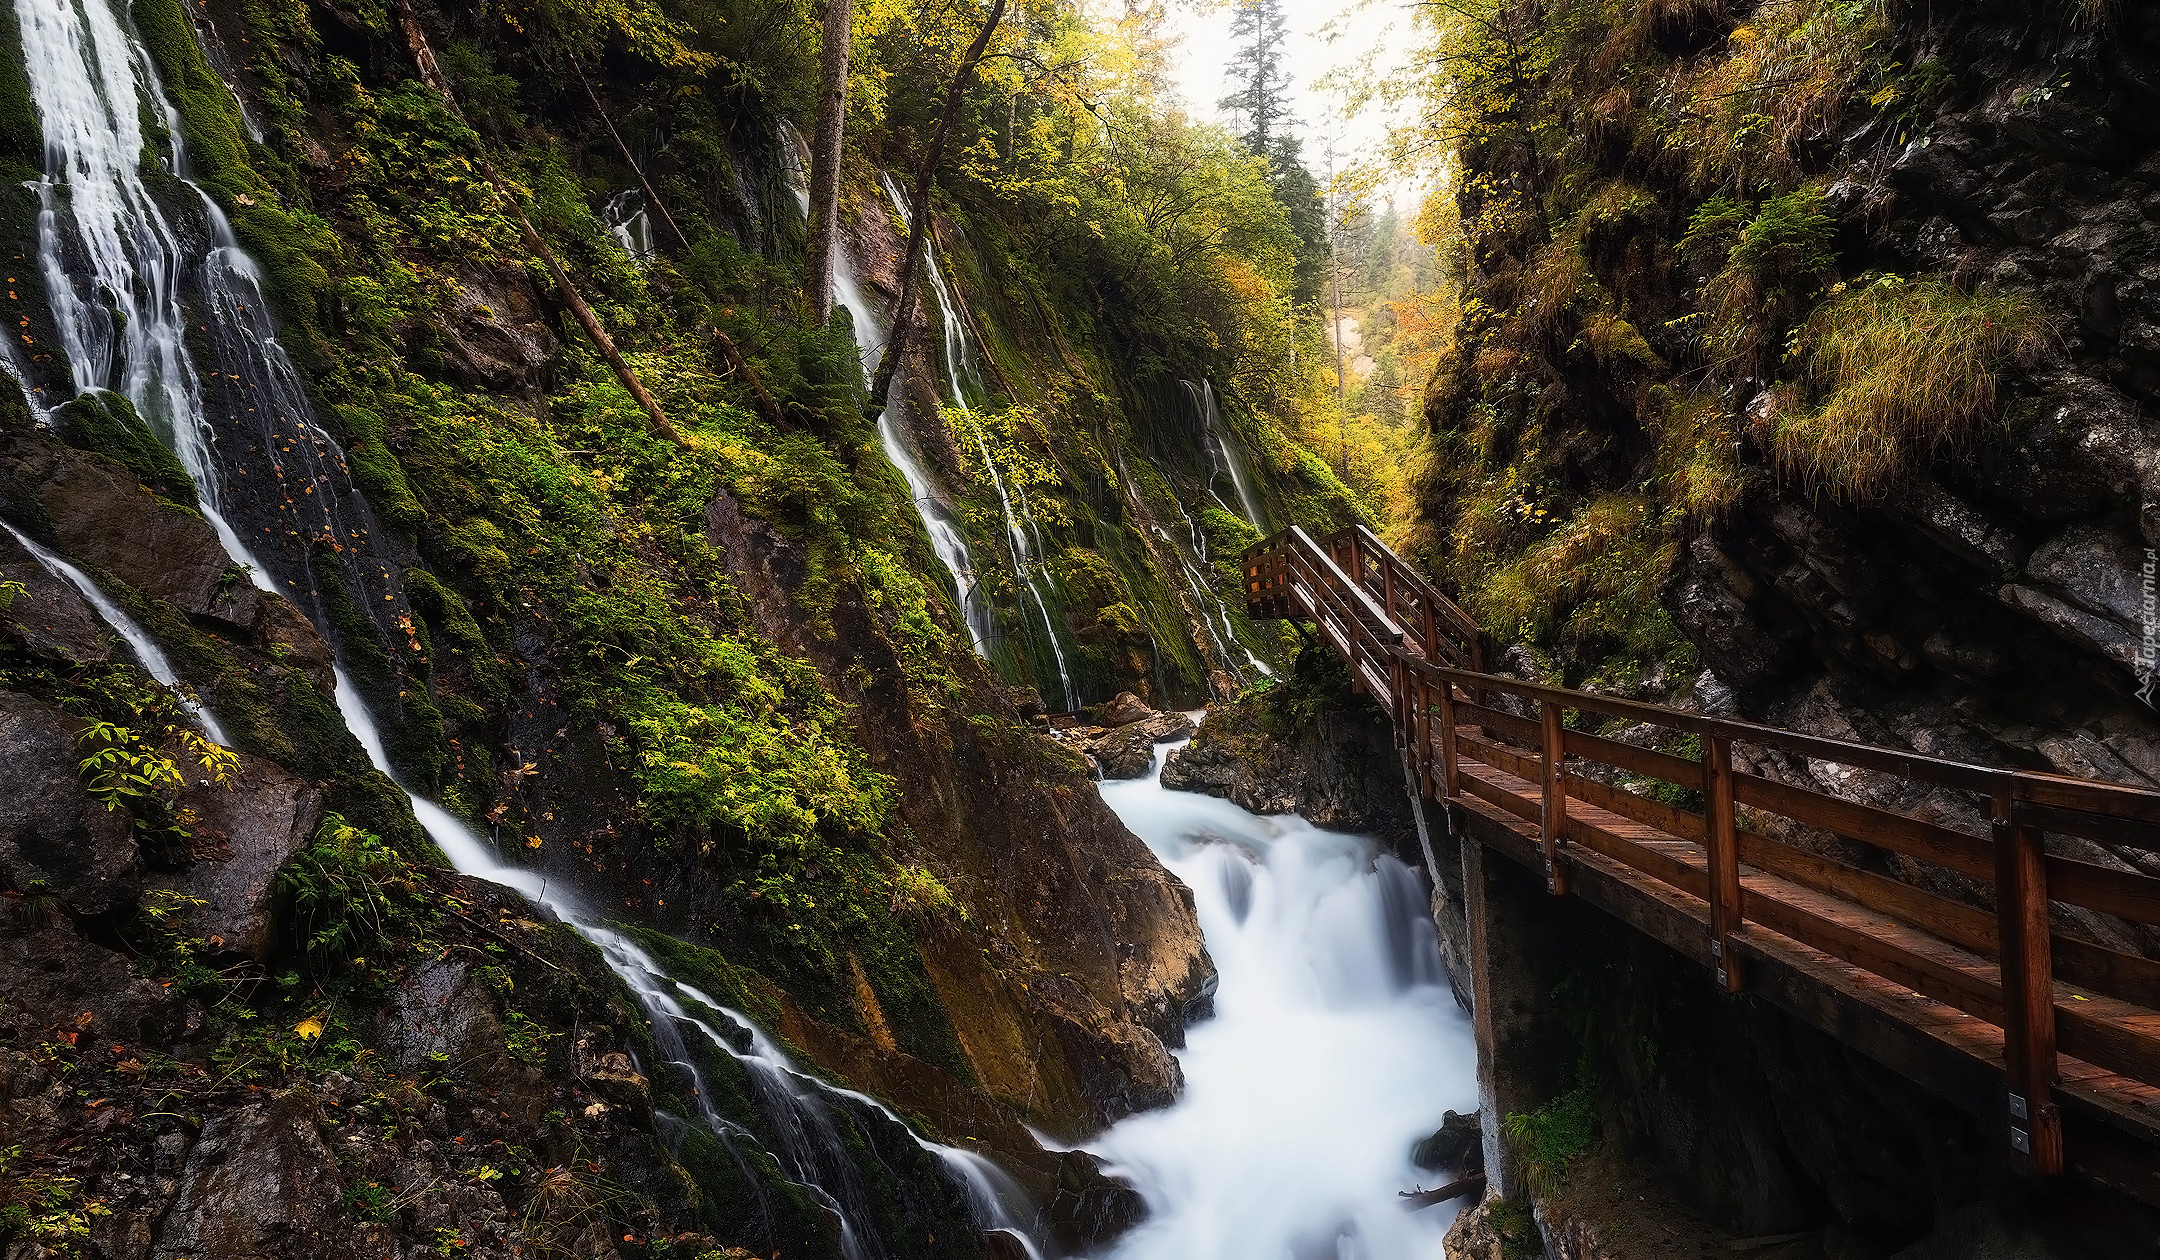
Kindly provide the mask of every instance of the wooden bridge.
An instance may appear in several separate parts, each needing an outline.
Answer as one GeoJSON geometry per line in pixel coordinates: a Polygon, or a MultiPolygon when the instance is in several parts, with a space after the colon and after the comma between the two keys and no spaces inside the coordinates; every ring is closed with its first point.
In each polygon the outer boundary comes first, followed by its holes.
{"type": "Polygon", "coordinates": [[[2078,837],[2160,853],[2160,793],[2115,784],[1961,763],[1491,675],[1479,627],[1362,527],[1317,542],[1301,528],[1275,535],[1245,552],[1246,598],[1253,617],[1304,619],[1347,661],[1358,684],[1388,706],[1415,790],[1445,807],[1452,831],[1542,872],[1549,893],[1583,897],[1703,964],[1727,991],[1751,990],[1993,1124],[2024,1167],[2046,1176],[2070,1167],[2153,1203],[2160,1199],[2160,962],[2082,937],[2064,909],[2077,906],[2120,924],[2160,925],[2160,879],[2048,851],[2045,836],[2078,837]],[[1925,786],[1933,817],[1912,817],[1802,785],[1811,766],[1827,778],[1925,786]],[[1800,771],[1772,777],[1749,764],[1800,771]]]}

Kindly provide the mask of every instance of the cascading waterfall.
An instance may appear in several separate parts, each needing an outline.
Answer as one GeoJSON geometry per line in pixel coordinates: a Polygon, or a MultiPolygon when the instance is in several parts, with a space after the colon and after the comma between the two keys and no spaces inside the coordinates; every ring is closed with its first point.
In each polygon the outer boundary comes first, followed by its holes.
{"type": "MultiPolygon", "coordinates": [[[[906,1130],[913,1141],[940,1158],[984,1232],[1006,1232],[1023,1242],[1031,1255],[1040,1255],[1027,1227],[1011,1206],[1025,1198],[1003,1173],[977,1154],[925,1140],[889,1109],[864,1094],[834,1086],[797,1069],[771,1039],[748,1018],[672,977],[627,935],[599,921],[566,889],[551,885],[536,872],[504,863],[485,840],[436,804],[405,788],[419,822],[458,871],[508,886],[558,916],[598,949],[606,963],[640,1002],[653,1029],[656,1042],[689,1077],[704,1120],[732,1154],[734,1139],[749,1136],[711,1108],[703,1080],[680,1039],[685,1024],[746,1068],[757,1103],[777,1137],[778,1155],[794,1181],[837,1218],[845,1260],[878,1260],[887,1252],[872,1228],[868,1192],[829,1112],[830,1098],[866,1103],[906,1130]],[[732,1039],[683,1005],[684,996],[739,1026],[744,1034],[732,1039]],[[982,1195],[983,1184],[1010,1188],[1003,1194],[982,1195]]],[[[341,671],[337,676],[337,704],[346,721],[378,769],[390,774],[381,735],[358,692],[341,671]]]]}
{"type": "Polygon", "coordinates": [[[185,689],[161,647],[147,632],[103,592],[86,573],[27,537],[6,521],[0,521],[2,528],[49,573],[75,587],[103,622],[128,646],[142,666],[158,682],[172,691],[183,709],[196,719],[208,739],[223,746],[229,739],[209,709],[185,689]]]}
{"type": "Polygon", "coordinates": [[[1412,1144],[1436,1128],[1445,1112],[1476,1107],[1475,1056],[1469,1025],[1446,983],[1421,877],[1362,837],[1320,831],[1294,815],[1261,819],[1217,798],[1164,790],[1158,782],[1167,747],[1159,748],[1151,778],[1102,784],[1103,798],[1193,892],[1205,941],[1218,972],[1214,1019],[1190,1029],[1180,1059],[1187,1085],[1181,1099],[1166,1110],[1129,1117],[1086,1145],[1141,1189],[1153,1215],[1105,1254],[1113,1260],[1247,1260],[1258,1257],[1388,1260],[1437,1253],[1453,1207],[1405,1211],[1397,1192],[1432,1183],[1409,1161],[1412,1144]]]}
{"type": "Polygon", "coordinates": [[[1240,505],[1239,511],[1246,521],[1266,534],[1268,527],[1263,508],[1257,503],[1249,486],[1249,479],[1233,437],[1222,424],[1218,400],[1209,380],[1197,382],[1181,381],[1182,385],[1193,401],[1201,421],[1204,446],[1210,458],[1211,470],[1208,491],[1220,503],[1224,502],[1214,488],[1215,477],[1221,472],[1227,471],[1240,505]]]}
{"type": "Polygon", "coordinates": [[[223,211],[189,176],[180,120],[145,50],[104,0],[16,0],[26,76],[45,139],[45,169],[37,191],[39,260],[74,392],[117,391],[173,451],[197,485],[200,509],[231,557],[262,590],[277,590],[320,613],[310,555],[334,554],[350,589],[375,616],[393,616],[404,609],[387,566],[372,555],[372,515],[353,487],[344,453],[314,421],[306,390],[280,342],[256,264],[240,246],[223,211]],[[154,137],[143,130],[146,113],[161,125],[168,154],[162,200],[145,181],[142,163],[154,137]],[[228,502],[232,485],[245,484],[254,493],[228,502]]]}
{"type": "Polygon", "coordinates": [[[631,261],[641,266],[650,262],[656,255],[651,219],[642,192],[636,189],[625,189],[613,195],[604,203],[601,217],[610,234],[631,261]]]}
{"type": "MultiPolygon", "coordinates": [[[[979,589],[970,553],[956,517],[937,495],[925,471],[902,439],[897,423],[898,397],[880,415],[878,430],[882,449],[903,478],[937,557],[950,574],[975,654],[987,659],[995,627],[993,614],[979,589]]],[[[835,299],[850,312],[866,382],[874,372],[889,333],[880,310],[860,288],[852,255],[843,242],[832,256],[835,299]]],[[[799,133],[790,124],[783,128],[790,152],[789,183],[806,218],[809,206],[809,152],[799,133]]]]}
{"type": "MultiPolygon", "coordinates": [[[[979,424],[970,424],[976,446],[996,492],[1017,575],[1042,620],[1059,677],[1066,710],[1077,710],[1080,702],[1057,631],[1057,626],[1041,589],[1040,536],[1021,489],[1021,514],[1029,528],[1024,533],[1015,512],[1013,499],[994,460],[979,424]],[[1030,532],[1036,539],[1033,550],[1029,544],[1030,532]]],[[[972,362],[965,325],[961,319],[949,285],[938,262],[934,242],[924,252],[930,284],[939,306],[948,389],[954,407],[974,418],[963,383],[963,369],[972,362]]],[[[908,201],[889,173],[883,173],[880,180],[905,230],[913,231],[908,201]]]]}
{"type": "MultiPolygon", "coordinates": [[[[244,511],[282,549],[288,592],[308,604],[306,550],[318,544],[332,547],[352,574],[388,582],[387,570],[369,556],[366,506],[350,491],[343,453],[314,423],[304,388],[278,341],[254,262],[239,246],[223,213],[186,175],[178,118],[147,56],[105,0],[17,0],[26,67],[47,144],[46,175],[38,185],[41,263],[77,393],[117,389],[170,447],[196,482],[202,509],[230,556],[265,591],[278,587],[232,519],[244,511]],[[145,148],[139,103],[163,119],[184,217],[177,217],[149,193],[139,167],[145,148]],[[215,370],[200,368],[188,338],[190,306],[215,370]],[[253,492],[227,502],[236,485],[253,492]]],[[[674,1010],[655,996],[666,975],[613,931],[583,918],[565,894],[536,873],[504,864],[483,840],[439,805],[407,790],[417,820],[459,871],[504,884],[561,915],[591,940],[644,1003],[662,1042],[674,1036],[674,1010]]],[[[816,1167],[798,1160],[798,1172],[832,1180],[804,1185],[840,1219],[849,1260],[878,1260],[884,1250],[865,1229],[859,1178],[835,1139],[816,1167]]],[[[34,559],[80,590],[162,684],[177,688],[179,680],[158,646],[78,569],[17,534],[34,559]]],[[[335,674],[337,708],[374,765],[397,782],[380,730],[352,680],[341,667],[335,674]]],[[[805,1108],[822,1084],[796,1073],[788,1095],[805,1108]]],[[[1002,1210],[981,1218],[986,1231],[1012,1227],[1002,1210]]],[[[213,739],[225,742],[210,713],[192,705],[213,739]]],[[[955,1174],[952,1185],[974,1203],[974,1180],[955,1174]]]]}

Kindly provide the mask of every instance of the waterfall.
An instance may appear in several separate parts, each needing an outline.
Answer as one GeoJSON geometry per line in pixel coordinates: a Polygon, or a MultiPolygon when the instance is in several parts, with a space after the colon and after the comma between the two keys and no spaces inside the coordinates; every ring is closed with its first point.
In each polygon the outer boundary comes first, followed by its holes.
{"type": "Polygon", "coordinates": [[[604,203],[601,217],[611,236],[632,262],[640,266],[648,264],[657,254],[651,222],[642,192],[636,189],[625,189],[613,195],[604,203]]]}
{"type": "Polygon", "coordinates": [[[1468,1018],[1455,1004],[1443,972],[1422,878],[1365,838],[1318,830],[1295,816],[1259,818],[1217,798],[1163,790],[1158,779],[1166,750],[1158,748],[1153,778],[1101,784],[1103,798],[1193,892],[1206,946],[1218,969],[1214,1019],[1190,1029],[1180,1057],[1186,1092],[1171,1108],[1126,1119],[1085,1145],[1134,1182],[1152,1208],[1152,1217],[1105,1253],[1112,1260],[1242,1260],[1263,1255],[1378,1260],[1438,1254],[1451,1206],[1404,1211],[1397,1192],[1432,1184],[1409,1160],[1413,1143],[1436,1129],[1446,1111],[1476,1108],[1475,1058],[1468,1018]]]}
{"type": "MultiPolygon", "coordinates": [[[[748,1018],[674,978],[624,933],[603,923],[561,886],[551,884],[534,871],[504,863],[485,840],[442,808],[402,785],[422,826],[458,871],[510,887],[553,913],[589,941],[644,1008],[658,1046],[689,1075],[701,1117],[732,1153],[734,1138],[748,1136],[711,1107],[703,1079],[681,1043],[680,1026],[687,1025],[746,1068],[758,1106],[778,1138],[778,1155],[792,1180],[835,1216],[840,1226],[844,1260],[878,1260],[887,1254],[873,1227],[868,1190],[830,1115],[828,1099],[843,1098],[868,1104],[905,1129],[922,1148],[938,1156],[969,1203],[979,1228],[987,1232],[1009,1231],[1025,1243],[1031,1255],[1040,1255],[1026,1229],[998,1195],[983,1200],[977,1184],[993,1176],[976,1165],[995,1167],[973,1153],[931,1142],[918,1134],[887,1107],[858,1092],[834,1086],[797,1069],[762,1030],[748,1018]],[[748,1050],[682,1005],[685,996],[738,1025],[748,1041],[748,1050]]],[[[339,670],[335,695],[340,712],[376,767],[392,777],[380,733],[357,690],[339,670]]]]}
{"type": "Polygon", "coordinates": [[[1248,475],[1234,438],[1221,421],[1218,401],[1210,381],[1204,379],[1198,383],[1187,381],[1180,382],[1193,400],[1201,421],[1203,443],[1210,460],[1209,494],[1224,503],[1214,488],[1216,477],[1227,470],[1240,505],[1240,513],[1248,523],[1266,534],[1268,527],[1264,510],[1256,501],[1250,488],[1248,475]]]}
{"type": "MultiPolygon", "coordinates": [[[[898,405],[887,405],[878,422],[878,433],[885,455],[901,474],[936,556],[950,574],[975,653],[987,659],[994,628],[993,614],[979,589],[967,544],[954,514],[937,495],[927,474],[903,440],[897,424],[898,405]]],[[[850,312],[866,381],[874,372],[889,332],[880,311],[861,289],[850,250],[844,242],[832,254],[835,299],[850,312]]],[[[784,133],[790,151],[789,180],[799,204],[808,215],[809,152],[798,131],[786,125],[784,133]]]]}
{"type": "Polygon", "coordinates": [[[173,691],[181,707],[198,721],[208,739],[222,746],[230,741],[210,710],[185,689],[163,651],[153,638],[78,568],[25,536],[12,525],[0,520],[2,528],[49,573],[75,587],[106,625],[128,646],[142,666],[157,682],[173,691]]]}
{"type": "MultiPolygon", "coordinates": [[[[1001,509],[1004,526],[1013,557],[1015,572],[1042,619],[1061,685],[1066,710],[1078,710],[1081,701],[1073,682],[1053,618],[1041,589],[1040,536],[1021,490],[1022,512],[1030,532],[1023,532],[1015,514],[1013,500],[993,459],[979,423],[971,423],[975,444],[992,481],[1001,509]],[[1036,545],[1031,552],[1028,533],[1034,534],[1036,545]]],[[[949,395],[954,406],[974,420],[962,379],[962,368],[971,361],[965,327],[931,241],[924,252],[931,287],[940,309],[944,356],[949,395]]],[[[888,172],[880,180],[905,229],[913,231],[908,202],[888,172]]]]}
{"type": "MultiPolygon", "coordinates": [[[[125,396],[196,481],[202,514],[254,583],[316,608],[309,554],[316,547],[332,548],[357,592],[392,589],[387,567],[370,556],[372,517],[352,486],[343,452],[315,422],[306,390],[279,340],[256,264],[239,246],[226,215],[189,176],[180,122],[150,59],[107,0],[16,0],[25,71],[45,140],[45,172],[37,183],[39,263],[76,394],[108,389],[125,396]],[[142,170],[154,137],[143,130],[146,113],[159,121],[171,146],[156,196],[142,170]],[[228,503],[230,486],[240,478],[259,493],[228,503]],[[271,547],[276,569],[260,561],[258,543],[271,547]]],[[[381,601],[365,600],[370,612],[382,616],[381,601]]]]}

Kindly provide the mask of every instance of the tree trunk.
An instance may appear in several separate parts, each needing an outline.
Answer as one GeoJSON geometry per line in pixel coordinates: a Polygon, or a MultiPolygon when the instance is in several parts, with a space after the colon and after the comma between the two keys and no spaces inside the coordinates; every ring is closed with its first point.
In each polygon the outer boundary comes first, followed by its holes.
{"type": "MultiPolygon", "coordinates": [[[[646,413],[654,431],[680,447],[689,445],[649,394],[575,288],[561,264],[536,231],[490,159],[482,151],[476,155],[480,169],[519,223],[525,244],[543,262],[573,314],[628,391],[646,413]]],[[[441,97],[454,116],[464,118],[451,85],[443,73],[408,0],[398,0],[398,19],[422,80],[441,97]]]]}
{"type": "Polygon", "coordinates": [[[809,238],[804,291],[806,304],[814,320],[821,326],[829,320],[834,299],[833,262],[837,242],[840,169],[844,148],[844,125],[851,48],[852,0],[824,0],[818,108],[809,166],[809,238]]]}
{"type": "Polygon", "coordinates": [[[922,269],[932,227],[931,190],[967,87],[1006,8],[1007,0],[994,0],[989,13],[954,76],[933,141],[919,169],[911,197],[911,228],[890,329],[866,402],[866,415],[874,421],[882,412],[914,312],[916,281],[922,269]]]}

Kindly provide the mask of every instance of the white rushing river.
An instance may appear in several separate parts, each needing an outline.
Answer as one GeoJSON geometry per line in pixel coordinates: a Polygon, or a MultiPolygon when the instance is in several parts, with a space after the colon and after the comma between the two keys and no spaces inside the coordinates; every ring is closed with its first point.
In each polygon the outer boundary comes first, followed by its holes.
{"type": "Polygon", "coordinates": [[[1468,1113],[1476,1107],[1475,1059],[1469,1021],[1447,987],[1421,877],[1363,837],[1323,831],[1294,816],[1258,817],[1215,797],[1165,790],[1159,781],[1166,745],[1147,778],[1102,784],[1103,798],[1195,894],[1199,920],[1219,976],[1214,1018],[1191,1028],[1181,1059],[1186,1091],[1171,1108],[1128,1118],[1085,1145],[1142,1190],[1153,1216],[1108,1253],[1111,1260],[1397,1260],[1436,1256],[1454,1204],[1405,1211],[1397,1192],[1445,1180],[1413,1167],[1409,1152],[1451,1109],[1468,1113]]]}

